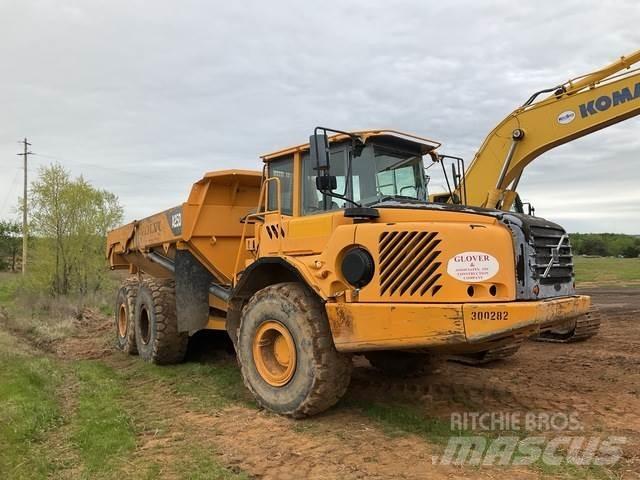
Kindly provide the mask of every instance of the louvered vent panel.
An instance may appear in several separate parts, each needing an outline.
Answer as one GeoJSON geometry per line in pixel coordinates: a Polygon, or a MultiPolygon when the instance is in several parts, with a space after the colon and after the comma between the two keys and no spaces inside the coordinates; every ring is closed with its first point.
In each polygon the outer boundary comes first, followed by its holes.
{"type": "Polygon", "coordinates": [[[407,297],[416,295],[423,296],[428,295],[433,297],[442,286],[438,282],[443,274],[440,272],[441,262],[437,261],[441,253],[437,248],[441,241],[437,232],[411,231],[394,231],[382,233],[379,238],[380,278],[380,295],[403,296],[407,297]]]}

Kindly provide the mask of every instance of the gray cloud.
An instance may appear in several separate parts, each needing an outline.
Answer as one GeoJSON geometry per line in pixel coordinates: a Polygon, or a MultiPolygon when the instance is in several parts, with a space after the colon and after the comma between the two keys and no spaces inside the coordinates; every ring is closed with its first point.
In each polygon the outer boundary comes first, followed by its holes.
{"type": "MultiPolygon", "coordinates": [[[[111,1],[7,0],[0,2],[0,74],[0,103],[3,112],[0,133],[0,216],[9,217],[21,185],[17,140],[26,135],[34,142],[33,150],[48,156],[32,156],[31,176],[39,165],[58,160],[73,172],[119,195],[130,220],[183,201],[190,186],[204,171],[225,168],[260,168],[257,155],[303,141],[317,123],[347,129],[394,127],[443,141],[443,152],[462,155],[469,160],[491,127],[534,92],[599,67],[639,47],[640,35],[636,25],[640,10],[636,1],[597,2],[540,0],[515,6],[512,1],[476,2],[467,1],[325,2],[316,6],[303,2],[111,1]]],[[[521,184],[522,195],[537,205],[539,214],[561,222],[571,230],[640,233],[640,189],[634,188],[640,178],[638,120],[633,119],[545,154],[529,167],[521,184]]]]}

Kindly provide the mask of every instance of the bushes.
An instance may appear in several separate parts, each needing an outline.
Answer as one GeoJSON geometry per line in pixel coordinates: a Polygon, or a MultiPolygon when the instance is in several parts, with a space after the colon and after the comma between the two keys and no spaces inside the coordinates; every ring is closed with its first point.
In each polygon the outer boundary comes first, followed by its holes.
{"type": "Polygon", "coordinates": [[[607,233],[599,234],[583,234],[575,233],[570,235],[574,253],[580,255],[608,256],[612,256],[616,257],[621,256],[628,258],[637,258],[640,254],[640,237],[628,235],[607,233]]]}
{"type": "Polygon", "coordinates": [[[9,269],[13,272],[17,271],[18,257],[20,252],[22,240],[21,235],[21,229],[19,224],[13,221],[0,221],[0,272],[9,269]]]}

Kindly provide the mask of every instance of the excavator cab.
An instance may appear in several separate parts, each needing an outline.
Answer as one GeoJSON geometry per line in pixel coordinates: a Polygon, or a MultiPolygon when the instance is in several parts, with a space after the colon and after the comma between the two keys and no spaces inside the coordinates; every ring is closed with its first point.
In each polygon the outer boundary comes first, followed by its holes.
{"type": "Polygon", "coordinates": [[[530,216],[535,216],[535,208],[531,202],[523,202],[519,194],[516,193],[514,201],[510,209],[511,212],[529,215],[530,216]]]}
{"type": "MultiPolygon", "coordinates": [[[[460,157],[438,154],[434,160],[434,162],[440,163],[447,188],[446,192],[429,195],[429,201],[436,203],[445,203],[462,204],[467,205],[465,180],[464,174],[465,170],[464,164],[464,160],[460,157]],[[447,172],[449,165],[450,173],[447,172]]],[[[513,213],[524,214],[530,216],[535,216],[535,207],[529,202],[523,202],[520,196],[517,192],[509,191],[510,199],[509,201],[506,196],[503,202],[510,202],[510,206],[503,203],[503,209],[513,213]]]]}
{"type": "Polygon", "coordinates": [[[429,196],[429,201],[435,203],[443,203],[466,204],[466,189],[464,183],[465,166],[464,159],[460,157],[442,154],[436,154],[432,155],[433,164],[425,169],[431,168],[434,164],[441,164],[443,177],[448,191],[435,194],[429,196]],[[450,174],[447,172],[449,168],[450,174]]]}

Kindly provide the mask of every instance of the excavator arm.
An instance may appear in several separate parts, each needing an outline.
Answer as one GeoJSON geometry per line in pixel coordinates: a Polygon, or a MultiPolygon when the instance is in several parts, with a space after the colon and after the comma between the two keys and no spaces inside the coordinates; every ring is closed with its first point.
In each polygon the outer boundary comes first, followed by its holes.
{"type": "Polygon", "coordinates": [[[525,167],[543,153],[553,148],[639,114],[640,110],[640,69],[630,67],[640,61],[640,50],[595,72],[573,79],[560,86],[535,93],[525,104],[511,113],[489,133],[476,154],[453,198],[465,198],[468,205],[509,210],[515,198],[518,183],[525,167]],[[553,92],[545,98],[537,100],[539,94],[553,92]]]}

